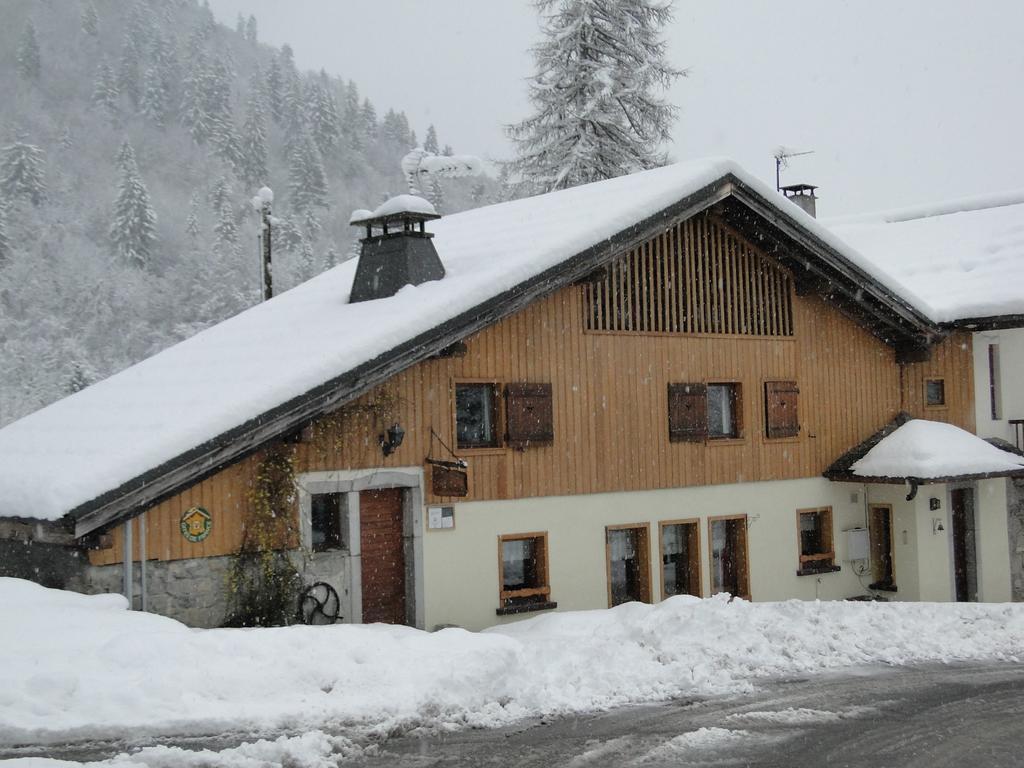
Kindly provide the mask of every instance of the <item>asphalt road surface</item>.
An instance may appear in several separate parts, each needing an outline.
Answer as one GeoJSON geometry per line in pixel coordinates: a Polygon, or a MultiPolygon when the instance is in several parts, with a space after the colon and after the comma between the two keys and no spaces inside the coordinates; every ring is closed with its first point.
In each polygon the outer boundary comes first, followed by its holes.
{"type": "Polygon", "coordinates": [[[745,696],[682,701],[659,705],[628,708],[591,716],[567,718],[492,731],[469,731],[421,739],[405,737],[381,744],[379,753],[347,765],[398,767],[513,766],[517,768],[560,766],[757,766],[787,768],[826,766],[833,768],[976,768],[1024,766],[1024,665],[988,664],[881,669],[875,668],[773,683],[745,696]]]}
{"type": "MultiPolygon", "coordinates": [[[[1024,664],[992,663],[895,668],[867,667],[793,680],[761,681],[754,692],[736,696],[699,698],[626,708],[591,715],[524,722],[512,727],[490,730],[466,730],[440,735],[407,735],[383,740],[343,729],[331,730],[354,741],[361,756],[348,755],[339,765],[381,768],[533,767],[668,766],[762,766],[766,768],[978,768],[1024,766],[1024,664]]],[[[180,738],[144,738],[130,741],[90,742],[0,750],[0,758],[46,756],[77,760],[99,760],[155,744],[221,751],[247,741],[281,735],[277,734],[224,734],[214,737],[180,738]]],[[[202,765],[217,765],[216,758],[202,765]]]]}

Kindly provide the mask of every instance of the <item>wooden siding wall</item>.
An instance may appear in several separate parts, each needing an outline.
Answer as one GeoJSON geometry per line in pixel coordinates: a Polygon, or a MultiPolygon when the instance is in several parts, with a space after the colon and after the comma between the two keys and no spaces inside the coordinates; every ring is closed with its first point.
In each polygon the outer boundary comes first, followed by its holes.
{"type": "MultiPolygon", "coordinates": [[[[373,417],[351,419],[341,438],[295,445],[297,472],[389,466],[421,466],[428,455],[447,459],[430,430],[454,447],[454,386],[456,382],[550,382],[553,386],[554,444],[526,449],[495,448],[459,451],[469,461],[469,501],[732,483],[817,476],[841,454],[877,430],[903,408],[920,417],[947,421],[973,430],[972,354],[969,334],[956,334],[936,349],[931,362],[899,367],[892,349],[815,297],[791,297],[793,335],[781,338],[585,331],[588,308],[585,285],[565,288],[468,339],[466,357],[425,361],[394,377],[382,390],[398,398],[394,413],[372,425],[373,417]],[[667,417],[667,384],[680,382],[734,381],[742,384],[742,438],[704,443],[669,443],[667,417]],[[763,382],[790,379],[798,383],[800,434],[793,439],[765,439],[763,382]],[[403,444],[391,457],[383,458],[375,438],[395,419],[407,430],[403,444]],[[924,380],[933,377],[945,378],[947,405],[940,410],[923,406],[924,380]]],[[[239,547],[249,486],[260,458],[258,453],[147,511],[147,558],[164,560],[230,554],[239,547]],[[202,543],[189,543],[178,530],[181,513],[199,503],[213,514],[212,534],[202,543]]],[[[112,548],[91,552],[93,564],[116,563],[121,559],[121,530],[117,528],[112,548]]],[[[432,497],[427,466],[426,502],[459,501],[432,497]]],[[[362,406],[378,401],[380,389],[359,399],[362,406]]]]}

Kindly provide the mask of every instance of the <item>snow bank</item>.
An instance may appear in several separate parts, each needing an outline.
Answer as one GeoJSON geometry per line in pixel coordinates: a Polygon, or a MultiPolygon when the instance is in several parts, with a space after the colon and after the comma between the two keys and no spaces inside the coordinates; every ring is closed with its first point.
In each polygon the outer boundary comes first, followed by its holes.
{"type": "Polygon", "coordinates": [[[738,600],[675,597],[656,605],[628,604],[609,610],[553,614],[475,634],[451,628],[434,633],[384,625],[235,630],[193,630],[167,618],[127,611],[121,597],[91,597],[47,589],[20,580],[0,579],[0,655],[11,662],[0,667],[0,743],[45,743],[72,738],[109,738],[127,734],[213,734],[229,730],[312,729],[347,724],[392,728],[459,725],[496,726],[527,716],[585,711],[633,702],[747,690],[757,678],[808,673],[852,664],[1024,658],[1024,605],[844,603],[793,602],[753,604],[738,600]]]}
{"type": "Polygon", "coordinates": [[[980,438],[954,425],[924,420],[911,420],[884,438],[863,457],[851,466],[852,474],[863,477],[921,478],[925,479],[1010,471],[1024,469],[1024,458],[1000,449],[980,438]]]}

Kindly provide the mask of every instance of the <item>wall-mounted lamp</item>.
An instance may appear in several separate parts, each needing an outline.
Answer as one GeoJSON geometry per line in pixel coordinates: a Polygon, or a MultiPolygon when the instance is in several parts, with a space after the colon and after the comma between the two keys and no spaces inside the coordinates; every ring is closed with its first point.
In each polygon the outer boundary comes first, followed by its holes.
{"type": "Polygon", "coordinates": [[[379,442],[383,455],[386,457],[390,455],[402,444],[405,435],[405,431],[397,422],[387,429],[386,435],[382,434],[379,437],[379,442]]]}
{"type": "Polygon", "coordinates": [[[936,511],[941,509],[941,502],[939,498],[935,497],[931,497],[929,500],[929,511],[936,511]]]}

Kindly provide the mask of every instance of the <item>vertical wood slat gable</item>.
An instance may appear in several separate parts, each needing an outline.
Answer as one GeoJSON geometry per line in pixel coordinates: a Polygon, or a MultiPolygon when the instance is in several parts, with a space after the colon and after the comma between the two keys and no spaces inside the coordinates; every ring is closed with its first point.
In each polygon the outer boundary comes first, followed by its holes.
{"type": "MultiPolygon", "coordinates": [[[[475,501],[816,477],[839,455],[887,423],[901,407],[900,372],[891,349],[816,296],[792,297],[791,335],[773,337],[749,335],[701,336],[692,333],[700,319],[693,276],[692,220],[664,232],[662,242],[672,287],[666,332],[646,335],[587,331],[596,295],[603,312],[617,316],[626,300],[623,291],[607,292],[608,281],[563,288],[467,339],[466,357],[422,361],[355,402],[366,406],[384,389],[397,395],[394,417],[373,429],[330,440],[328,449],[308,444],[296,444],[296,471],[420,466],[430,451],[430,428],[454,446],[453,386],[456,380],[499,382],[547,381],[550,385],[555,432],[551,446],[531,446],[525,451],[503,448],[468,452],[468,501],[475,501]],[[666,433],[666,394],[669,383],[737,380],[751,396],[744,398],[745,439],[725,443],[670,442],[666,433]],[[799,436],[782,441],[768,441],[762,394],[765,381],[796,381],[800,386],[799,436]],[[384,458],[375,440],[379,429],[397,421],[406,429],[405,441],[392,456],[384,458]]],[[[193,497],[189,489],[148,510],[147,557],[165,560],[232,553],[239,544],[253,478],[260,463],[258,454],[217,473],[208,480],[201,499],[214,517],[214,531],[205,548],[187,542],[179,531],[179,519],[193,497]]],[[[919,392],[926,377],[944,377],[947,383],[948,408],[926,416],[972,428],[971,335],[955,334],[936,348],[932,361],[903,367],[911,413],[925,415],[919,392]]],[[[725,233],[726,261],[735,267],[735,297],[728,308],[737,329],[752,328],[757,316],[754,292],[758,261],[769,257],[711,217],[711,225],[725,233]]],[[[120,562],[120,528],[114,528],[114,547],[89,553],[95,564],[120,562]]],[[[433,495],[428,473],[425,503],[451,503],[452,497],[433,495]]],[[[620,260],[609,265],[608,277],[626,274],[620,260]]]]}

